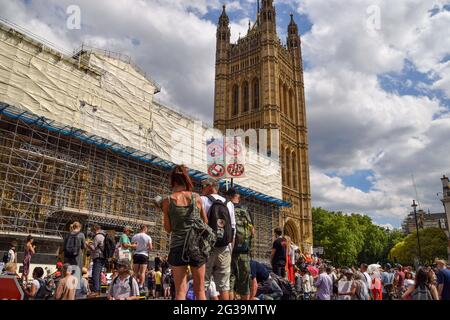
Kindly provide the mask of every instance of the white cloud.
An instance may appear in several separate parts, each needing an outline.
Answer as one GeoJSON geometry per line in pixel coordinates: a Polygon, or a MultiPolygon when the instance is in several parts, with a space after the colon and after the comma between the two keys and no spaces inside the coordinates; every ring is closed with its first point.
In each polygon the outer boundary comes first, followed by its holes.
{"type": "Polygon", "coordinates": [[[314,25],[311,31],[303,37],[305,58],[312,67],[305,75],[309,124],[311,135],[310,143],[312,163],[312,187],[314,204],[333,210],[367,212],[377,221],[391,221],[397,225],[408,212],[412,201],[416,197],[410,174],[415,174],[419,197],[424,207],[436,211],[443,211],[435,194],[440,191],[440,177],[450,170],[449,150],[450,144],[444,137],[450,133],[450,123],[444,118],[445,110],[438,100],[433,100],[426,97],[404,96],[385,92],[378,84],[378,75],[389,72],[400,72],[403,68],[405,59],[409,59],[424,73],[433,73],[442,78],[431,87],[420,83],[423,89],[439,88],[448,91],[450,75],[447,63],[441,63],[442,59],[450,53],[450,29],[442,25],[449,25],[445,11],[430,18],[428,10],[432,8],[432,3],[415,0],[405,1],[362,1],[302,0],[300,11],[307,14],[314,25]],[[368,192],[346,187],[340,179],[327,177],[327,171],[347,175],[356,170],[372,170],[375,174],[374,187],[368,192]],[[381,10],[381,28],[375,37],[368,34],[364,24],[367,6],[378,4],[381,10]]]}
{"type": "MultiPolygon", "coordinates": [[[[421,71],[439,80],[431,85],[419,82],[416,88],[425,92],[434,89],[441,89],[450,97],[450,62],[443,60],[450,55],[450,13],[442,10],[445,0],[409,0],[399,1],[377,0],[279,0],[275,3],[291,4],[298,12],[305,13],[313,24],[312,31],[302,36],[304,58],[310,67],[305,74],[305,79],[310,136],[311,177],[314,205],[334,210],[369,213],[377,222],[398,226],[402,217],[408,213],[410,204],[415,195],[411,180],[411,172],[415,175],[420,200],[424,208],[442,212],[436,193],[440,191],[440,176],[450,173],[449,151],[450,147],[450,115],[438,100],[425,97],[405,96],[385,92],[378,83],[378,76],[384,73],[401,72],[407,58],[421,71]],[[345,186],[340,178],[330,178],[327,173],[350,174],[356,170],[370,170],[374,171],[373,188],[367,192],[345,186]],[[367,28],[367,8],[373,5],[379,6],[381,15],[380,30],[371,35],[367,28]],[[431,17],[429,10],[435,6],[440,12],[431,17]]],[[[182,107],[184,111],[205,120],[211,121],[213,111],[215,44],[216,25],[203,17],[213,9],[219,14],[223,0],[148,0],[128,1],[49,0],[33,1],[28,6],[22,1],[0,0],[1,15],[31,30],[59,46],[71,49],[85,42],[116,51],[128,53],[164,87],[159,97],[169,103],[182,107]],[[82,11],[82,30],[72,31],[65,28],[65,8],[70,4],[79,4],[82,11]]],[[[228,12],[239,12],[238,19],[231,22],[233,41],[247,32],[249,18],[254,19],[255,2],[251,0],[240,1],[228,0],[228,12]]],[[[414,85],[413,79],[408,79],[403,83],[410,87],[414,85]]],[[[285,26],[279,25],[279,30],[285,30],[285,26]]]]}

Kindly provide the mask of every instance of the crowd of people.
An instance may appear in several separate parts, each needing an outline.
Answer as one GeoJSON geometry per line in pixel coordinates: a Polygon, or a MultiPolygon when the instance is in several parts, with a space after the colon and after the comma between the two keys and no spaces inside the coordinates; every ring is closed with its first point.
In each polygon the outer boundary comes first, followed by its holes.
{"type": "Polygon", "coordinates": [[[24,252],[22,276],[17,275],[17,242],[13,242],[3,260],[5,264],[4,274],[16,276],[23,286],[26,296],[31,299],[46,299],[71,300],[85,298],[102,298],[102,287],[108,286],[106,297],[110,300],[135,300],[144,298],[187,300],[295,300],[381,300],[400,299],[423,300],[450,300],[450,272],[444,260],[437,260],[434,266],[417,268],[375,264],[344,268],[334,268],[331,262],[322,260],[316,255],[303,253],[279,227],[274,230],[274,240],[268,265],[251,259],[252,241],[256,231],[251,214],[242,204],[239,192],[232,187],[219,195],[220,187],[215,179],[207,179],[202,182],[201,195],[193,192],[193,185],[186,167],[177,165],[170,175],[171,194],[157,203],[162,212],[164,229],[170,236],[170,248],[168,256],[156,255],[152,264],[149,258],[153,249],[152,239],[148,232],[148,227],[143,224],[135,235],[130,227],[125,227],[117,242],[111,234],[105,231],[98,225],[91,226],[88,239],[82,232],[82,225],[78,222],[73,222],[63,245],[64,259],[57,264],[57,271],[44,277],[44,270],[40,267],[34,268],[31,282],[29,278],[30,261],[37,250],[33,238],[28,236],[24,252]],[[91,263],[89,268],[84,268],[84,252],[88,252],[91,263]],[[106,274],[106,269],[113,269],[109,283],[106,274]]]}

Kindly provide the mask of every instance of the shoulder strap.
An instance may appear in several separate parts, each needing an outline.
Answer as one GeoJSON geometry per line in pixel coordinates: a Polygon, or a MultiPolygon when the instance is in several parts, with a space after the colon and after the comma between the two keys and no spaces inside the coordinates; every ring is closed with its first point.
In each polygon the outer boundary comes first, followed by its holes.
{"type": "Polygon", "coordinates": [[[211,195],[207,195],[206,197],[213,203],[217,201],[217,199],[216,199],[211,195]]]}
{"type": "Polygon", "coordinates": [[[119,278],[119,276],[116,276],[112,282],[111,287],[111,295],[113,295],[114,291],[114,286],[116,285],[119,278]]]}
{"type": "Polygon", "coordinates": [[[131,296],[134,296],[135,295],[133,282],[133,278],[130,274],[129,279],[129,283],[131,296]]]}
{"type": "Polygon", "coordinates": [[[191,212],[190,215],[191,213],[192,218],[200,218],[199,210],[196,203],[196,193],[192,192],[191,195],[191,204],[190,208],[191,212]]]}

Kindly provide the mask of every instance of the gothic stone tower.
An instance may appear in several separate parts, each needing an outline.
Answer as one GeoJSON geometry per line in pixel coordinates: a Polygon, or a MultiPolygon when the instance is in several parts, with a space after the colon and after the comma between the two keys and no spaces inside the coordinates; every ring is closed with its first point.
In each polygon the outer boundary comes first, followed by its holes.
{"type": "Polygon", "coordinates": [[[276,32],[276,11],[272,0],[263,0],[261,8],[258,7],[258,17],[253,26],[249,24],[248,34],[232,45],[230,38],[230,22],[224,6],[219,21],[217,31],[214,126],[224,132],[228,129],[265,129],[269,130],[278,129],[280,133],[280,161],[282,169],[283,197],[285,201],[292,203],[292,207],[284,209],[280,222],[286,232],[303,250],[310,251],[312,244],[312,227],[308,145],[301,42],[297,26],[292,15],[288,29],[287,46],[282,44],[276,32]]]}

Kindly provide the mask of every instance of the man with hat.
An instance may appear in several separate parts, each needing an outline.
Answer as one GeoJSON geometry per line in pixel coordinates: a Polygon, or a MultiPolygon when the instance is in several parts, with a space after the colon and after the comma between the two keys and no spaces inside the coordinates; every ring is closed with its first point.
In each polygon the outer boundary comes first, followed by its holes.
{"type": "MultiPolygon", "coordinates": [[[[212,225],[212,221],[214,217],[211,217],[211,213],[213,208],[225,205],[230,216],[226,217],[231,226],[231,238],[229,244],[221,245],[216,244],[211,253],[206,265],[205,278],[205,291],[209,288],[212,277],[220,294],[220,300],[229,300],[230,296],[231,255],[232,247],[232,241],[234,238],[236,225],[234,211],[234,206],[232,202],[228,202],[222,196],[218,195],[219,189],[219,184],[217,180],[210,178],[202,181],[202,197],[201,197],[204,210],[207,214],[209,223],[213,230],[218,230],[218,226],[212,225]]],[[[221,225],[223,234],[228,234],[225,230],[230,226],[225,220],[217,219],[217,225],[221,222],[224,225],[221,225]]]]}
{"type": "Polygon", "coordinates": [[[240,195],[235,188],[232,188],[227,191],[228,200],[234,205],[234,212],[236,224],[236,233],[235,240],[232,252],[230,285],[230,300],[234,300],[234,293],[236,293],[240,296],[241,300],[250,300],[250,274],[251,272],[250,261],[251,241],[255,232],[252,219],[247,209],[240,204],[240,195]]]}
{"type": "Polygon", "coordinates": [[[108,292],[108,300],[139,300],[139,287],[137,282],[135,278],[131,276],[130,272],[131,264],[128,259],[120,259],[117,263],[118,273],[118,277],[114,278],[110,285],[108,292]]]}

